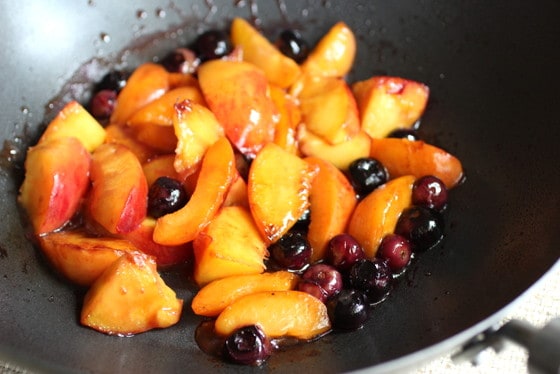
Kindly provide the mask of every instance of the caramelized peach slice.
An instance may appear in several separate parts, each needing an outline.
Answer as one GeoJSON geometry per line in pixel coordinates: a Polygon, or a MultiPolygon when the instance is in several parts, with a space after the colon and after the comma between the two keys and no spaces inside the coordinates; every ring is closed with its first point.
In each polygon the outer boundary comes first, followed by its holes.
{"type": "Polygon", "coordinates": [[[96,149],[92,156],[91,173],[92,187],[89,199],[89,212],[92,218],[109,232],[113,234],[131,232],[146,218],[148,186],[141,164],[133,153],[126,147],[116,144],[103,144],[96,149]]]}
{"type": "Polygon", "coordinates": [[[275,107],[268,92],[268,81],[263,71],[250,63],[221,60],[212,60],[200,65],[198,72],[199,80],[202,91],[209,107],[223,126],[226,135],[239,151],[253,158],[266,143],[273,142],[275,122],[275,107]]]}
{"type": "Polygon", "coordinates": [[[428,87],[421,83],[397,77],[389,77],[381,76],[354,83],[352,89],[357,101],[361,117],[361,128],[373,138],[380,138],[385,137],[392,131],[399,128],[410,128],[414,126],[425,110],[428,101],[429,93],[428,87]]]}
{"type": "Polygon", "coordinates": [[[313,180],[310,195],[310,202],[311,220],[307,237],[313,249],[312,254],[311,261],[315,262],[323,259],[328,243],[332,237],[345,231],[348,222],[357,203],[356,193],[346,177],[341,171],[328,161],[314,157],[305,158],[305,161],[318,168],[319,171],[316,178],[313,180]]]}
{"type": "Polygon", "coordinates": [[[154,232],[154,241],[159,244],[170,245],[177,245],[192,241],[209,222],[221,206],[235,174],[235,169],[233,149],[226,138],[222,137],[210,147],[203,158],[195,189],[188,203],[182,208],[177,211],[158,218],[154,232]]]}
{"type": "Polygon", "coordinates": [[[329,331],[331,327],[325,304],[310,294],[301,291],[289,290],[287,291],[268,291],[249,294],[238,299],[223,310],[215,321],[215,331],[221,336],[230,336],[236,329],[250,325],[259,325],[268,338],[293,337],[303,340],[308,340],[321,335],[329,331]]]}
{"type": "Polygon", "coordinates": [[[306,156],[312,156],[324,159],[330,162],[338,168],[342,170],[346,170],[351,162],[362,157],[368,157],[370,153],[371,139],[365,132],[361,131],[347,141],[333,145],[324,140],[320,137],[305,129],[305,125],[298,127],[298,142],[301,153],[306,156]]]}
{"type": "Polygon", "coordinates": [[[138,158],[139,162],[143,163],[162,153],[161,152],[138,140],[134,131],[134,130],[127,126],[113,124],[109,124],[106,128],[106,138],[105,143],[122,145],[126,147],[138,158]]]}
{"type": "Polygon", "coordinates": [[[463,178],[463,172],[462,165],[459,159],[438,147],[428,144],[422,141],[412,141],[405,139],[383,138],[372,140],[370,156],[379,160],[387,169],[391,177],[396,177],[404,175],[413,175],[417,178],[427,175],[432,175],[437,177],[442,180],[448,189],[452,188],[458,184],[463,178]]]}
{"type": "Polygon", "coordinates": [[[158,266],[164,267],[183,263],[192,257],[192,247],[190,244],[186,244],[171,246],[159,244],[153,241],[153,234],[157,220],[147,216],[137,228],[130,232],[122,235],[122,237],[137,247],[141,252],[154,257],[158,266]]]}
{"type": "Polygon", "coordinates": [[[25,162],[25,177],[19,192],[18,200],[24,208],[36,234],[41,234],[53,231],[64,225],[77,211],[89,185],[90,154],[78,139],[73,137],[55,138],[45,141],[29,149],[25,162]]]}
{"type": "Polygon", "coordinates": [[[394,179],[379,187],[372,192],[359,202],[354,211],[348,225],[348,233],[354,237],[362,246],[367,257],[371,258],[375,257],[380,243],[384,236],[390,233],[393,233],[398,219],[403,210],[411,205],[412,189],[415,177],[409,175],[394,179]]]}
{"type": "Polygon", "coordinates": [[[118,95],[115,107],[110,119],[110,123],[125,124],[132,115],[141,108],[163,95],[169,88],[169,82],[168,73],[162,65],[151,63],[144,63],[135,69],[133,73],[129,78],[126,85],[118,95]]]}
{"type": "Polygon", "coordinates": [[[309,195],[312,181],[317,173],[315,168],[298,157],[286,151],[274,143],[269,143],[261,151],[253,161],[250,168],[248,180],[248,193],[250,208],[258,228],[266,240],[270,243],[275,242],[290,229],[309,206],[309,195]]]}
{"type": "Polygon", "coordinates": [[[240,206],[249,209],[248,194],[247,188],[247,184],[238,172],[237,172],[235,176],[224,200],[223,206],[240,206]]]}
{"type": "Polygon", "coordinates": [[[48,125],[45,131],[40,138],[39,143],[47,141],[55,138],[66,137],[74,137],[81,141],[86,149],[91,152],[98,146],[104,142],[106,134],[104,129],[99,123],[82,105],[75,101],[71,101],[63,107],[63,108],[48,125]]]}
{"type": "Polygon", "coordinates": [[[154,259],[142,254],[130,254],[126,253],[105,270],[101,276],[96,280],[85,296],[80,321],[83,325],[110,335],[128,336],[140,333],[156,328],[165,328],[178,323],[182,310],[183,301],[177,298],[175,292],[166,285],[158,273],[154,259]]]}
{"type": "Polygon", "coordinates": [[[218,315],[229,305],[241,297],[253,293],[265,291],[281,291],[292,290],[297,286],[299,278],[297,274],[286,271],[277,271],[272,273],[267,273],[244,275],[237,275],[228,277],[213,281],[200,289],[193,299],[191,306],[195,314],[204,316],[213,317],[218,315]]]}
{"type": "Polygon", "coordinates": [[[341,77],[346,75],[350,70],[353,64],[356,52],[356,39],[351,29],[344,22],[338,22],[323,36],[302,65],[303,72],[308,74],[322,76],[341,77]]]}
{"type": "Polygon", "coordinates": [[[182,180],[179,176],[174,167],[175,158],[175,154],[169,154],[156,157],[142,164],[142,167],[149,187],[160,177],[167,177],[172,178],[178,180],[182,180]]]}
{"type": "Polygon", "coordinates": [[[170,72],[168,75],[169,88],[170,90],[182,87],[189,86],[198,86],[198,81],[195,76],[189,73],[170,72]]]}
{"type": "Polygon", "coordinates": [[[298,150],[296,138],[296,130],[301,121],[301,112],[297,100],[279,87],[274,85],[270,85],[270,95],[277,109],[279,119],[275,129],[274,138],[274,143],[291,153],[297,154],[298,150]]]}
{"type": "Polygon", "coordinates": [[[215,280],[234,275],[262,273],[265,269],[264,260],[268,254],[265,242],[261,237],[249,212],[240,206],[223,207],[205,229],[195,238],[193,245],[195,261],[194,278],[199,285],[204,285],[215,280]]]}
{"type": "Polygon", "coordinates": [[[213,113],[206,107],[193,101],[185,100],[174,105],[174,109],[172,117],[173,126],[178,142],[175,150],[176,156],[174,166],[177,172],[181,174],[189,174],[198,168],[203,157],[208,148],[224,135],[223,129],[213,113]]]}
{"type": "Polygon", "coordinates": [[[169,91],[140,109],[131,116],[127,122],[128,125],[133,126],[141,124],[150,124],[160,126],[173,126],[173,118],[175,111],[175,105],[180,102],[187,100],[205,105],[205,100],[198,86],[184,86],[169,91]]]}
{"type": "Polygon", "coordinates": [[[269,82],[283,88],[289,87],[297,78],[301,72],[299,65],[293,60],[283,54],[258,31],[244,19],[238,18],[234,18],[230,31],[232,43],[243,51],[243,60],[253,64],[263,70],[269,82]]]}
{"type": "Polygon", "coordinates": [[[139,252],[137,248],[127,240],[103,237],[90,237],[83,231],[61,231],[51,233],[38,237],[39,244],[42,251],[57,271],[73,283],[84,286],[89,286],[110,266],[121,256],[126,252],[139,252]]]}
{"type": "Polygon", "coordinates": [[[149,146],[150,148],[154,149],[159,153],[171,153],[176,149],[178,140],[175,134],[174,128],[171,126],[160,126],[147,123],[135,125],[132,129],[135,137],[138,141],[149,146]]]}
{"type": "Polygon", "coordinates": [[[302,120],[308,130],[318,135],[331,144],[339,144],[350,139],[360,131],[360,125],[357,106],[353,94],[345,81],[339,78],[325,77],[317,77],[309,79],[299,95],[302,120]]]}

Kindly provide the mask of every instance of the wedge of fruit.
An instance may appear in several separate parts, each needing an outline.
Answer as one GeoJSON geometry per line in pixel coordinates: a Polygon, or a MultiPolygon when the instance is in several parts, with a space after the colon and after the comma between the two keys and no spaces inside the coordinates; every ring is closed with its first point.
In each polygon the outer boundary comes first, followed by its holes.
{"type": "Polygon", "coordinates": [[[238,299],[223,310],[215,321],[215,330],[218,335],[229,336],[237,329],[246,326],[259,325],[267,337],[271,338],[284,337],[293,337],[303,340],[308,340],[321,335],[329,331],[331,327],[325,304],[310,294],[301,291],[290,290],[286,291],[268,291],[249,294],[238,299]]]}
{"type": "Polygon", "coordinates": [[[144,163],[153,158],[161,154],[162,152],[157,150],[145,143],[138,140],[135,132],[133,128],[126,126],[114,124],[109,124],[106,128],[106,138],[105,143],[114,144],[119,144],[124,146],[134,153],[140,163],[144,163]]]}
{"type": "Polygon", "coordinates": [[[84,146],[76,137],[66,137],[60,138],[56,137],[51,140],[46,140],[28,150],[25,162],[25,177],[19,191],[18,200],[25,210],[36,234],[42,234],[53,231],[61,227],[72,218],[79,208],[82,200],[89,186],[89,175],[91,160],[90,154],[84,146]]]}
{"type": "Polygon", "coordinates": [[[348,140],[360,131],[360,125],[357,106],[353,95],[345,81],[341,78],[325,77],[315,77],[305,80],[304,86],[299,94],[300,106],[302,117],[302,121],[308,130],[319,136],[331,144],[338,144],[348,140]]]}
{"type": "Polygon", "coordinates": [[[356,194],[352,186],[344,174],[331,163],[322,159],[314,157],[305,158],[305,161],[316,167],[319,171],[312,183],[310,198],[310,223],[307,237],[312,247],[312,251],[311,262],[316,262],[324,258],[325,252],[328,244],[332,237],[345,232],[347,224],[357,203],[356,194]]]}
{"type": "Polygon", "coordinates": [[[346,170],[351,162],[362,157],[368,157],[370,153],[371,139],[365,132],[361,131],[347,141],[334,145],[329,143],[317,135],[306,129],[305,126],[298,127],[297,136],[300,152],[305,156],[312,156],[324,159],[330,162],[338,168],[342,170],[346,170]]]}
{"type": "Polygon", "coordinates": [[[71,101],[63,107],[63,108],[49,124],[40,138],[39,143],[48,141],[55,138],[68,137],[74,137],[81,141],[86,149],[91,152],[98,146],[104,142],[106,134],[104,129],[99,123],[82,105],[75,101],[71,101]]]}
{"type": "Polygon", "coordinates": [[[183,263],[192,257],[192,245],[188,243],[180,245],[176,245],[170,246],[157,243],[153,240],[153,234],[156,224],[156,220],[150,217],[146,217],[137,228],[130,232],[122,235],[122,237],[137,247],[141,252],[154,257],[158,267],[165,267],[183,263]]]}
{"type": "Polygon", "coordinates": [[[195,261],[193,279],[201,286],[218,279],[236,275],[262,273],[265,269],[264,261],[268,254],[266,244],[261,237],[249,212],[242,207],[237,206],[223,207],[203,231],[195,238],[193,245],[195,261]]]}
{"type": "Polygon", "coordinates": [[[273,142],[275,122],[275,108],[268,91],[268,81],[263,71],[249,62],[239,62],[224,60],[211,60],[201,65],[198,70],[199,82],[207,104],[224,128],[226,135],[239,151],[251,157],[255,156],[266,143],[273,142]]]}
{"type": "Polygon", "coordinates": [[[425,110],[429,96],[429,88],[424,84],[398,77],[378,76],[354,83],[352,87],[360,112],[362,129],[373,138],[384,138],[392,131],[396,129],[413,127],[425,110]]]}
{"type": "Polygon", "coordinates": [[[141,253],[133,244],[126,240],[106,237],[95,237],[89,236],[84,230],[75,230],[73,231],[66,231],[54,232],[38,237],[40,248],[54,268],[62,275],[73,283],[83,286],[89,286],[110,266],[120,257],[126,252],[131,253],[141,253]]]}
{"type": "Polygon", "coordinates": [[[253,161],[250,168],[248,179],[248,194],[250,209],[259,230],[269,244],[275,242],[290,229],[309,206],[309,195],[312,182],[317,172],[316,168],[298,157],[292,154],[273,143],[269,143],[261,151],[253,161]]]}
{"type": "Polygon", "coordinates": [[[128,119],[127,124],[131,126],[145,124],[149,124],[159,126],[172,126],[175,109],[175,105],[186,100],[204,105],[205,105],[205,100],[197,84],[192,86],[185,86],[173,89],[167,92],[160,97],[151,102],[137,111],[128,119]]]}
{"type": "Polygon", "coordinates": [[[126,253],[105,270],[101,276],[96,280],[85,296],[80,319],[81,324],[110,335],[128,336],[140,333],[156,328],[164,328],[176,324],[181,316],[183,301],[177,298],[175,292],[165,284],[157,271],[155,260],[147,255],[126,253]]]}
{"type": "Polygon", "coordinates": [[[370,156],[381,162],[387,169],[391,178],[407,175],[413,175],[417,178],[427,175],[432,175],[442,180],[448,189],[450,189],[457,185],[463,178],[463,169],[460,160],[451,154],[438,147],[429,144],[422,141],[412,141],[405,139],[389,138],[373,139],[372,142],[370,156]]]}
{"type": "Polygon", "coordinates": [[[270,92],[271,98],[275,104],[278,115],[278,122],[276,125],[274,135],[274,143],[291,153],[298,154],[298,148],[296,138],[296,130],[301,121],[301,113],[297,99],[290,95],[283,89],[274,85],[270,85],[270,92]]]}
{"type": "Polygon", "coordinates": [[[338,22],[321,38],[317,45],[313,48],[308,57],[302,65],[302,71],[307,74],[320,76],[343,77],[349,72],[354,62],[356,51],[356,41],[353,31],[343,22],[338,22]]]}
{"type": "Polygon", "coordinates": [[[126,85],[119,93],[115,107],[110,119],[110,123],[122,124],[126,124],[130,117],[138,110],[161,96],[169,90],[169,80],[168,73],[162,65],[153,63],[145,63],[136,68],[128,80],[126,85]]]}
{"type": "Polygon", "coordinates": [[[185,100],[175,104],[172,119],[173,127],[178,141],[175,149],[176,157],[174,164],[175,170],[180,174],[190,174],[197,169],[207,149],[219,139],[224,136],[224,132],[223,128],[214,115],[209,109],[202,105],[190,100],[185,100]]]}
{"type": "Polygon", "coordinates": [[[175,156],[174,154],[168,154],[166,155],[162,155],[151,159],[142,164],[142,167],[149,187],[160,177],[169,177],[174,179],[181,180],[179,175],[174,168],[175,156]]]}
{"type": "Polygon", "coordinates": [[[148,186],[141,164],[133,153],[126,147],[116,144],[103,144],[96,149],[92,155],[91,174],[92,187],[89,197],[88,206],[90,216],[106,230],[113,234],[118,234],[132,231],[146,218],[148,186]]]}
{"type": "Polygon", "coordinates": [[[147,145],[151,148],[156,150],[159,153],[164,153],[164,154],[173,152],[177,146],[178,140],[175,134],[174,128],[171,126],[160,126],[147,123],[142,123],[134,126],[132,130],[136,139],[140,142],[147,145]]]}
{"type": "Polygon", "coordinates": [[[355,238],[362,247],[367,257],[371,259],[375,257],[380,243],[384,236],[394,232],[396,225],[398,219],[403,210],[411,205],[412,197],[412,188],[416,178],[410,175],[406,175],[392,180],[377,188],[358,203],[351,217],[348,227],[348,233],[355,238]]]}
{"type": "Polygon", "coordinates": [[[229,305],[241,297],[253,293],[265,291],[284,291],[294,289],[297,285],[299,278],[297,274],[286,271],[275,271],[277,272],[245,275],[236,275],[213,281],[200,289],[193,299],[191,306],[195,314],[204,316],[213,317],[218,315],[229,305]]]}
{"type": "Polygon", "coordinates": [[[235,164],[233,150],[228,140],[224,136],[210,147],[203,158],[195,189],[188,203],[182,208],[174,212],[158,218],[154,232],[154,241],[159,244],[170,245],[179,245],[193,240],[198,234],[210,221],[221,206],[235,175],[235,164]]]}
{"type": "Polygon", "coordinates": [[[230,32],[232,43],[242,50],[243,60],[249,62],[263,70],[269,82],[283,88],[289,87],[298,77],[302,73],[299,65],[293,60],[283,54],[258,31],[244,19],[238,18],[234,18],[232,23],[230,32]]]}

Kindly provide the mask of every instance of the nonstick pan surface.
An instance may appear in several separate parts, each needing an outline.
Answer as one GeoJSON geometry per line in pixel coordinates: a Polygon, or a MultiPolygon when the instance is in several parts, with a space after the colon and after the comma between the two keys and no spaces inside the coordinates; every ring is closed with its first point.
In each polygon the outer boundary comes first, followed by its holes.
{"type": "MultiPolygon", "coordinates": [[[[505,308],[544,274],[559,260],[560,184],[560,133],[558,79],[560,40],[557,20],[560,4],[553,0],[535,2],[511,1],[235,1],[117,2],[105,0],[61,1],[42,2],[0,2],[0,52],[2,56],[0,102],[1,114],[0,210],[3,214],[0,233],[0,359],[41,372],[239,372],[260,371],[295,372],[338,372],[369,368],[373,370],[400,369],[451,349],[498,321],[505,308]],[[193,39],[196,34],[209,28],[226,28],[234,15],[252,20],[273,40],[280,28],[295,27],[313,44],[338,20],[344,20],[357,34],[359,43],[356,65],[347,80],[364,79],[374,74],[391,74],[424,82],[431,88],[431,101],[421,123],[421,137],[450,151],[462,160],[468,179],[452,192],[443,247],[423,254],[407,272],[387,301],[379,305],[368,324],[357,332],[330,335],[316,342],[275,354],[262,370],[224,364],[203,354],[194,343],[194,329],[199,320],[186,310],[180,323],[169,329],[145,333],[131,338],[110,337],[79,326],[77,319],[83,291],[72,287],[54,273],[27,239],[15,199],[21,178],[23,150],[37,139],[43,126],[70,97],[86,102],[91,85],[113,66],[132,68],[141,62],[163,56],[166,52],[193,39]]],[[[193,293],[181,274],[163,274],[188,306],[193,293]]]]}

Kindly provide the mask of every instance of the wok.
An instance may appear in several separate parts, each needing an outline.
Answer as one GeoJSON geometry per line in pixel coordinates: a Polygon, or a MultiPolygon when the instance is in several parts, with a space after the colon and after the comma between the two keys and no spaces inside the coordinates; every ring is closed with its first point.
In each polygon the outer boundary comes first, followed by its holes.
{"type": "MultiPolygon", "coordinates": [[[[128,338],[109,337],[79,326],[77,319],[82,292],[56,276],[26,237],[15,198],[19,186],[24,149],[36,140],[43,126],[70,97],[86,102],[91,85],[113,66],[132,67],[146,60],[161,57],[168,51],[193,39],[196,34],[211,27],[225,28],[234,15],[256,22],[271,39],[281,27],[297,27],[312,45],[337,20],[344,20],[358,35],[356,66],[348,78],[351,82],[375,74],[397,75],[424,82],[431,88],[431,100],[421,126],[421,137],[452,152],[462,160],[467,176],[466,183],[452,191],[443,247],[423,254],[400,281],[388,300],[378,306],[367,326],[356,332],[330,335],[317,342],[278,353],[269,360],[264,371],[291,372],[340,372],[367,368],[383,371],[400,369],[451,350],[498,322],[506,308],[551,268],[559,258],[560,174],[558,169],[560,132],[558,78],[560,35],[557,26],[560,3],[554,0],[527,1],[380,1],[159,1],[116,2],[107,0],[30,2],[1,1],[0,21],[2,58],[0,104],[2,116],[1,137],[0,210],[3,216],[0,233],[0,358],[32,370],[51,372],[248,372],[257,370],[220,363],[199,351],[192,336],[199,319],[187,311],[177,326],[128,338]]],[[[192,294],[181,274],[164,274],[188,307],[192,294]]]]}

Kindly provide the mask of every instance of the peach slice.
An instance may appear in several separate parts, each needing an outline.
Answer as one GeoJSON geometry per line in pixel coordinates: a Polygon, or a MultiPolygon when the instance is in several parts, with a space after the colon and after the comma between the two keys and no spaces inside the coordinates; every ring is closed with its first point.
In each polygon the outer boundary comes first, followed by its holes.
{"type": "Polygon", "coordinates": [[[392,178],[408,174],[413,175],[417,178],[427,175],[432,175],[441,179],[449,190],[457,185],[463,178],[463,169],[460,160],[454,156],[438,147],[426,143],[422,141],[411,141],[406,139],[384,138],[372,140],[370,156],[380,161],[387,169],[392,178]]]}
{"type": "Polygon", "coordinates": [[[169,89],[171,90],[182,87],[189,86],[198,86],[198,81],[194,75],[188,73],[170,72],[168,74],[169,89]]]}
{"type": "Polygon", "coordinates": [[[149,124],[159,126],[173,126],[173,118],[175,111],[175,105],[180,102],[187,100],[200,104],[205,105],[205,100],[198,86],[184,86],[169,91],[140,109],[131,116],[127,122],[128,125],[133,126],[141,124],[149,124]]]}
{"type": "Polygon", "coordinates": [[[354,62],[356,51],[356,39],[351,29],[343,22],[338,22],[324,35],[310,53],[308,57],[302,64],[302,71],[311,75],[322,76],[341,77],[346,75],[350,70],[354,62]]]}
{"type": "Polygon", "coordinates": [[[250,167],[248,179],[248,195],[250,208],[259,230],[268,243],[273,243],[288,231],[309,206],[309,195],[312,182],[317,172],[315,168],[297,156],[292,154],[273,143],[268,143],[257,155],[250,167]]]}
{"type": "Polygon", "coordinates": [[[146,145],[160,153],[171,153],[176,149],[178,140],[175,134],[174,128],[171,126],[160,126],[147,123],[138,124],[131,128],[136,139],[140,142],[146,145]]]}
{"type": "Polygon", "coordinates": [[[308,130],[318,135],[331,144],[338,144],[348,140],[360,131],[360,124],[358,114],[358,109],[353,94],[345,81],[339,78],[325,77],[309,79],[299,95],[302,120],[308,130]]]}
{"type": "Polygon", "coordinates": [[[249,209],[248,194],[247,188],[247,184],[237,171],[236,176],[235,176],[224,200],[223,206],[240,206],[249,209]]]}
{"type": "Polygon", "coordinates": [[[230,33],[232,42],[235,47],[241,48],[243,55],[243,60],[253,64],[263,70],[269,82],[283,88],[289,87],[298,77],[302,73],[299,65],[293,60],[283,54],[258,31],[244,19],[238,18],[234,18],[231,27],[230,33]]]}
{"type": "Polygon", "coordinates": [[[89,212],[92,218],[106,230],[113,234],[131,232],[146,218],[148,186],[141,164],[133,153],[126,147],[116,144],[103,144],[96,149],[92,156],[91,173],[92,187],[89,199],[89,212]]]}
{"type": "Polygon", "coordinates": [[[219,139],[224,136],[224,132],[223,128],[214,115],[209,109],[202,105],[190,100],[185,100],[175,104],[172,119],[173,126],[178,142],[175,150],[176,156],[174,164],[176,171],[180,174],[189,174],[199,167],[199,165],[207,149],[219,139]]]}
{"type": "Polygon", "coordinates": [[[393,233],[398,219],[403,210],[411,205],[412,191],[413,184],[416,178],[413,176],[409,175],[394,179],[379,187],[372,192],[359,202],[354,211],[348,225],[348,233],[354,237],[362,246],[367,257],[371,259],[376,255],[380,243],[384,236],[390,233],[393,233]]]}
{"type": "Polygon", "coordinates": [[[135,252],[140,253],[136,247],[127,240],[103,237],[93,237],[89,236],[83,231],[66,231],[54,232],[38,237],[39,244],[42,251],[57,271],[73,283],[84,286],[89,286],[110,266],[121,256],[126,252],[135,252]]]}
{"type": "Polygon", "coordinates": [[[425,110],[429,96],[429,88],[421,83],[397,77],[378,76],[352,84],[352,89],[357,101],[361,117],[361,127],[373,138],[380,138],[385,137],[392,131],[399,128],[410,128],[414,126],[425,110]]]}
{"type": "Polygon", "coordinates": [[[174,168],[175,156],[174,154],[169,154],[156,157],[142,164],[142,167],[149,187],[160,177],[167,177],[172,178],[177,180],[181,180],[179,175],[174,168]]]}
{"type": "Polygon", "coordinates": [[[154,257],[158,266],[163,267],[184,263],[184,262],[192,257],[192,246],[189,244],[185,244],[173,246],[169,246],[156,243],[153,239],[153,233],[156,224],[156,220],[147,216],[137,228],[130,232],[120,235],[125,239],[136,246],[141,252],[154,257]]]}
{"type": "Polygon", "coordinates": [[[334,145],[329,143],[313,133],[304,128],[306,126],[299,126],[297,135],[300,152],[305,156],[312,156],[324,159],[330,162],[338,168],[342,170],[346,170],[351,162],[362,157],[368,157],[370,153],[371,139],[365,132],[361,131],[347,141],[334,145]]]}
{"type": "Polygon", "coordinates": [[[158,273],[154,259],[142,254],[130,254],[126,253],[106,269],[103,273],[94,283],[85,296],[80,319],[82,324],[98,331],[111,335],[128,336],[140,333],[156,328],[165,328],[176,324],[181,316],[183,301],[177,298],[175,292],[166,285],[158,273]]]}
{"type": "Polygon", "coordinates": [[[141,108],[158,98],[169,90],[169,80],[168,73],[162,65],[151,63],[145,63],[136,68],[128,80],[125,86],[118,95],[115,107],[110,119],[110,123],[125,124],[132,115],[141,108]]]}
{"type": "Polygon", "coordinates": [[[267,337],[271,338],[286,337],[293,337],[303,340],[309,340],[319,336],[329,331],[331,327],[325,304],[310,294],[294,290],[286,291],[268,291],[249,294],[238,299],[223,310],[215,321],[215,330],[218,335],[229,336],[239,328],[250,325],[259,325],[267,337]]]}
{"type": "Polygon", "coordinates": [[[314,157],[309,157],[304,160],[318,168],[319,171],[316,178],[313,180],[310,195],[310,210],[311,212],[309,229],[307,237],[313,249],[312,254],[311,261],[316,262],[323,259],[329,241],[333,237],[344,232],[357,202],[356,194],[352,186],[344,174],[330,162],[314,157]]]}
{"type": "Polygon", "coordinates": [[[235,174],[235,164],[233,150],[228,140],[224,136],[210,146],[203,159],[195,189],[188,203],[182,208],[177,211],[158,218],[154,232],[154,241],[159,244],[170,245],[179,245],[193,240],[198,234],[210,221],[221,206],[235,174]]]}
{"type": "Polygon", "coordinates": [[[296,138],[296,130],[301,121],[301,112],[297,100],[279,87],[274,85],[270,85],[270,95],[277,109],[279,119],[275,129],[274,138],[274,143],[293,154],[297,154],[298,150],[296,138]]]}
{"type": "Polygon", "coordinates": [[[274,105],[268,91],[268,81],[263,71],[250,63],[221,60],[211,60],[201,65],[198,70],[199,82],[207,104],[224,128],[226,135],[239,151],[253,158],[265,144],[273,141],[276,114],[274,105]]]}
{"type": "Polygon", "coordinates": [[[25,177],[19,191],[18,200],[25,210],[36,234],[41,234],[53,231],[59,228],[72,218],[79,208],[82,200],[89,186],[89,173],[91,161],[90,154],[79,140],[73,137],[55,138],[45,141],[29,149],[25,162],[25,177]]]}
{"type": "Polygon", "coordinates": [[[114,144],[119,144],[124,146],[134,153],[134,154],[142,164],[145,162],[162,153],[161,152],[138,140],[133,129],[127,126],[113,124],[109,124],[106,128],[106,138],[105,143],[114,144]]]}
{"type": "Polygon", "coordinates": [[[265,270],[264,259],[268,254],[265,242],[261,237],[249,212],[242,207],[231,206],[222,208],[203,231],[195,239],[193,244],[195,263],[193,276],[198,285],[204,285],[215,280],[235,275],[248,274],[259,274],[265,270]]]}
{"type": "Polygon", "coordinates": [[[281,291],[292,290],[297,286],[299,278],[297,274],[286,271],[277,271],[272,273],[267,273],[244,275],[236,275],[216,280],[209,283],[200,290],[193,299],[191,306],[195,314],[210,317],[214,317],[218,315],[229,305],[241,297],[253,293],[265,291],[281,291]]]}
{"type": "Polygon", "coordinates": [[[48,125],[41,137],[39,143],[48,141],[55,138],[66,137],[74,137],[81,141],[86,149],[91,152],[98,146],[104,142],[106,135],[105,129],[99,123],[82,105],[75,101],[71,101],[63,107],[61,111],[56,116],[48,125]]]}

